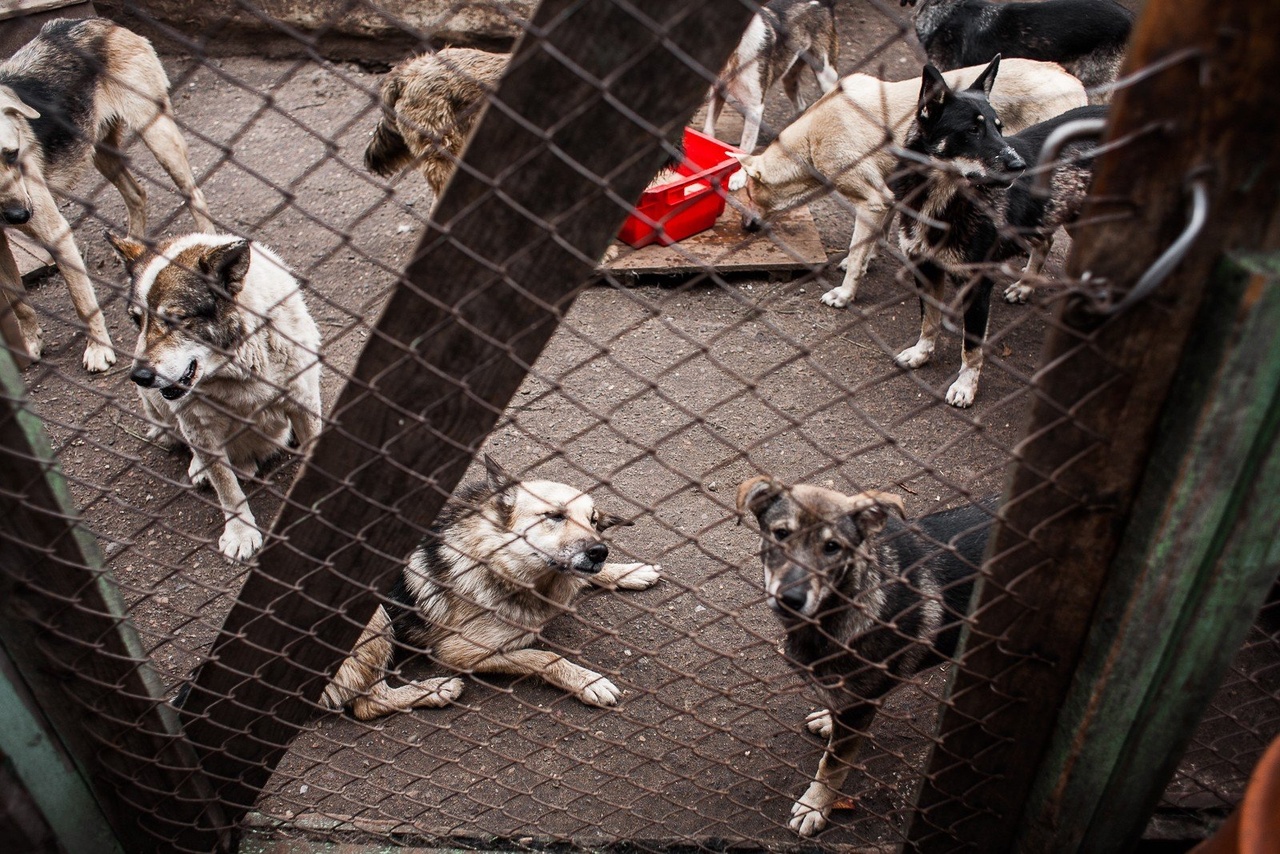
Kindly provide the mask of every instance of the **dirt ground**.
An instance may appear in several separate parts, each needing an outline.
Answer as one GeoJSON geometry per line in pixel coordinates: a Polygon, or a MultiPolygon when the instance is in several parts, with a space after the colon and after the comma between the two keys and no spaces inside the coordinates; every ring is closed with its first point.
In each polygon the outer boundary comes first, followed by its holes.
{"type": "MultiPolygon", "coordinates": [[[[663,564],[664,583],[642,593],[593,596],[546,631],[546,641],[625,687],[618,709],[594,710],[531,681],[469,679],[459,705],[364,724],[340,715],[323,716],[297,741],[260,802],[261,820],[284,819],[293,827],[357,829],[411,839],[619,842],[794,844],[785,819],[819,759],[820,743],[801,729],[815,702],[778,654],[779,627],[761,598],[755,529],[739,525],[732,505],[735,484],[757,472],[854,491],[874,487],[899,493],[913,516],[999,490],[1021,432],[1054,289],[1032,306],[993,305],[990,353],[977,406],[962,412],[940,402],[959,365],[959,340],[946,334],[934,363],[912,374],[895,368],[890,355],[916,339],[917,299],[894,281],[897,265],[888,254],[873,263],[852,309],[828,309],[817,298],[837,281],[853,221],[846,203],[829,197],[812,206],[832,265],[796,279],[741,278],[602,283],[583,293],[485,448],[510,469],[582,485],[606,508],[637,519],[611,537],[616,554],[663,564]]],[[[200,61],[170,56],[174,103],[215,218],[226,228],[269,244],[299,272],[324,341],[323,402],[330,408],[421,228],[431,197],[416,175],[388,185],[365,172],[360,158],[374,119],[378,74],[355,66],[245,58],[200,61]]],[[[245,572],[215,552],[222,519],[214,496],[185,485],[186,458],[146,443],[125,355],[107,375],[86,375],[65,289],[56,275],[33,292],[46,329],[46,360],[26,372],[33,409],[44,418],[89,526],[97,533],[145,646],[171,686],[186,676],[211,641],[245,572]]],[[[864,757],[865,770],[845,786],[857,803],[839,813],[820,845],[893,846],[914,791],[946,675],[936,671],[887,701],[864,757]]],[[[123,207],[115,190],[85,178],[82,199],[66,204],[117,345],[127,354],[135,337],[122,300],[123,271],[101,236],[104,227],[123,229],[123,207]]],[[[899,80],[919,71],[895,24],[870,4],[839,4],[842,74],[859,67],[899,80]]],[[[191,223],[147,152],[135,145],[130,154],[148,178],[154,231],[174,235],[191,223]]],[[[298,465],[289,463],[265,474],[251,500],[259,521],[271,520],[298,465]]],[[[765,118],[774,129],[786,120],[790,105],[775,91],[765,118]]],[[[739,127],[726,118],[720,135],[735,142],[739,127]]]]}

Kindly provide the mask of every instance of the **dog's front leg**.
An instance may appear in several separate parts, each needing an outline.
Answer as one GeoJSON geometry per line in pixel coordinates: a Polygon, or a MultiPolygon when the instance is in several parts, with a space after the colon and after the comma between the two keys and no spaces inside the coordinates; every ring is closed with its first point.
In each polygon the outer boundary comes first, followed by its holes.
{"type": "Polygon", "coordinates": [[[599,572],[589,578],[591,584],[602,587],[629,590],[643,590],[652,587],[661,578],[661,566],[639,563],[606,563],[599,572]]]}
{"type": "Polygon", "coordinates": [[[821,299],[823,304],[836,308],[843,308],[855,300],[858,285],[875,253],[879,239],[884,234],[893,209],[879,201],[875,201],[855,206],[855,224],[850,243],[849,252],[841,266],[845,271],[841,285],[826,292],[821,299]]]}
{"type": "Polygon", "coordinates": [[[920,337],[916,345],[899,353],[895,360],[900,366],[913,369],[921,367],[930,361],[936,346],[936,340],[942,326],[942,300],[945,283],[945,273],[939,266],[920,258],[910,258],[907,264],[914,265],[914,274],[919,281],[921,314],[922,318],[920,337]]]}
{"type": "Polygon", "coordinates": [[[968,295],[964,315],[964,336],[962,356],[962,368],[958,377],[949,388],[946,397],[947,403],[961,409],[971,406],[976,396],[980,374],[984,359],[984,346],[989,320],[990,299],[993,283],[989,278],[981,277],[968,295]]]}
{"type": "Polygon", "coordinates": [[[98,303],[79,250],[72,236],[70,225],[58,210],[57,203],[45,186],[32,182],[28,184],[32,205],[32,218],[23,229],[46,247],[53,257],[67,285],[77,314],[85,326],[88,340],[83,357],[84,368],[92,372],[106,371],[116,361],[116,356],[98,303]]]}
{"type": "Polygon", "coordinates": [[[0,325],[5,326],[3,339],[13,348],[23,347],[30,361],[38,361],[42,355],[42,333],[35,311],[27,301],[25,287],[4,230],[0,228],[0,325]]]}
{"type": "Polygon", "coordinates": [[[595,672],[570,662],[561,655],[546,650],[521,649],[489,655],[475,662],[470,668],[476,672],[498,673],[539,676],[549,683],[566,691],[585,703],[596,706],[614,706],[620,698],[621,692],[610,680],[595,672]]]}
{"type": "Polygon", "coordinates": [[[831,715],[831,734],[814,780],[792,809],[789,827],[803,837],[809,837],[822,830],[826,825],[832,806],[839,797],[839,791],[847,776],[865,733],[875,715],[875,707],[867,703],[861,703],[831,715]]]}
{"type": "Polygon", "coordinates": [[[263,536],[249,507],[247,499],[236,474],[224,450],[219,449],[214,453],[197,452],[193,445],[193,468],[198,460],[203,464],[202,470],[212,484],[224,513],[225,527],[219,541],[220,552],[231,559],[243,561],[252,556],[263,544],[263,536]]]}

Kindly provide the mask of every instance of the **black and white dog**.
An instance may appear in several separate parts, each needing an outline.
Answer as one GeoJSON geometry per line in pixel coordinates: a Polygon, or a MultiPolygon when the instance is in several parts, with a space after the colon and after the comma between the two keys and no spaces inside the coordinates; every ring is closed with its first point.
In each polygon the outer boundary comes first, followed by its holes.
{"type": "Polygon", "coordinates": [[[977,391],[993,285],[990,266],[1031,251],[1028,275],[1005,292],[1009,301],[1023,301],[1030,292],[1030,277],[1038,273],[1057,227],[1073,222],[1080,212],[1092,175],[1092,159],[1080,153],[1087,143],[1068,145],[1061,154],[1065,164],[1054,172],[1050,197],[1042,200],[1032,193],[1032,176],[1022,174],[1038,157],[1051,132],[1075,119],[1106,117],[1106,106],[1080,107],[1006,138],[1001,134],[1002,123],[988,100],[1000,63],[998,55],[968,89],[952,91],[937,68],[926,66],[914,125],[891,183],[900,212],[899,245],[921,291],[922,326],[918,343],[897,355],[898,364],[918,369],[931,359],[942,323],[942,298],[948,277],[961,288],[964,325],[962,371],[946,394],[947,403],[961,408],[971,406],[977,391]]]}
{"type": "MultiPolygon", "coordinates": [[[[996,54],[1059,63],[1091,89],[1115,81],[1134,21],[1134,14],[1114,0],[1051,0],[999,3],[982,0],[901,0],[901,4],[915,7],[913,14],[917,35],[931,62],[944,71],[990,61],[996,54]]],[[[1090,92],[1091,104],[1109,101],[1109,92],[1090,92]]]]}

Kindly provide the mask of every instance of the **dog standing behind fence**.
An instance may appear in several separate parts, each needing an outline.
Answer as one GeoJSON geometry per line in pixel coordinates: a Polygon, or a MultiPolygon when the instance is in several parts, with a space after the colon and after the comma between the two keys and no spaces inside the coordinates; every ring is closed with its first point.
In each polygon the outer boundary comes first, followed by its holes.
{"type": "Polygon", "coordinates": [[[790,663],[811,680],[827,707],[809,716],[807,729],[829,739],[814,780],[792,809],[790,827],[805,838],[822,830],[882,697],[914,675],[954,656],[995,511],[995,500],[932,514],[904,523],[891,517],[889,510],[904,514],[903,501],[896,495],[870,491],[851,496],[804,484],[787,488],[766,475],[743,481],[737,492],[737,510],[754,514],[761,530],[765,596],[786,630],[785,653],[790,663]]]}
{"type": "Polygon", "coordinates": [[[528,648],[552,619],[570,608],[575,597],[589,585],[627,590],[646,590],[658,581],[661,567],[638,563],[605,563],[610,551],[599,535],[613,525],[630,523],[597,509],[591,497],[575,487],[545,480],[517,481],[486,456],[487,482],[465,485],[441,513],[432,530],[410,558],[387,604],[379,606],[350,655],[323,694],[322,705],[335,710],[349,706],[361,721],[412,708],[443,706],[461,693],[462,683],[456,678],[438,677],[393,688],[385,682],[398,642],[428,653],[433,662],[461,671],[537,676],[593,706],[613,706],[621,693],[610,680],[551,651],[528,648]]]}
{"type": "Polygon", "coordinates": [[[0,67],[0,290],[7,291],[29,358],[38,359],[42,353],[42,332],[35,313],[25,299],[25,290],[2,229],[18,227],[50,250],[63,276],[88,339],[82,362],[89,371],[105,371],[116,359],[104,320],[79,251],[54,195],[72,187],[89,161],[121,192],[128,212],[128,234],[140,239],[146,230],[146,193],[130,172],[120,151],[129,130],[137,133],[186,198],[199,230],[215,230],[202,193],[193,179],[185,142],[172,118],[167,77],[149,41],[104,19],[56,20],[44,25],[39,34],[0,67]]]}
{"type": "Polygon", "coordinates": [[[320,430],[319,332],[305,305],[297,282],[277,255],[262,246],[231,235],[192,234],[165,240],[152,253],[142,242],[106,235],[123,259],[131,279],[129,314],[140,330],[130,377],[138,385],[144,411],[153,426],[149,437],[183,440],[193,455],[187,474],[193,485],[212,484],[226,519],[218,547],[226,557],[245,561],[262,545],[263,539],[238,478],[253,476],[263,462],[287,449],[290,435],[304,454],[320,430]]]}

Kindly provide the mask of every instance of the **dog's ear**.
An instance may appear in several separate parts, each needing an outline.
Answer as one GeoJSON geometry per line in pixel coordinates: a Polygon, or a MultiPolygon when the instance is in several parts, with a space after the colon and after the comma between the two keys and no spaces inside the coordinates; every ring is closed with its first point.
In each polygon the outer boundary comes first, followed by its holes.
{"type": "Polygon", "coordinates": [[[753,155],[746,153],[735,151],[729,151],[728,153],[738,160],[745,174],[754,180],[761,181],[761,171],[759,167],[757,158],[753,155]]]}
{"type": "Polygon", "coordinates": [[[868,491],[850,497],[849,513],[864,539],[868,539],[881,531],[887,523],[887,513],[889,509],[895,510],[900,518],[905,518],[905,505],[902,499],[895,494],[876,491],[868,491]]]}
{"type": "Polygon", "coordinates": [[[484,460],[489,485],[495,494],[502,493],[518,481],[490,456],[486,453],[484,460]]]}
{"type": "Polygon", "coordinates": [[[147,252],[147,247],[140,242],[127,237],[120,237],[108,230],[104,232],[105,240],[113,247],[124,263],[128,273],[132,276],[139,260],[147,252]]]}
{"type": "Polygon", "coordinates": [[[936,116],[952,92],[939,70],[929,63],[924,69],[918,107],[918,120],[922,123],[926,123],[936,116]]]}
{"type": "Polygon", "coordinates": [[[736,503],[741,523],[741,515],[747,512],[757,516],[779,495],[784,491],[784,487],[767,475],[760,475],[742,482],[737,489],[736,503]]]}
{"type": "Polygon", "coordinates": [[[0,86],[0,112],[5,114],[21,116],[29,120],[39,119],[41,114],[23,101],[8,87],[0,86]]]}
{"type": "Polygon", "coordinates": [[[996,54],[990,63],[970,86],[969,90],[975,92],[982,92],[986,97],[990,97],[998,71],[1001,58],[1001,54],[996,54]]]}
{"type": "Polygon", "coordinates": [[[597,530],[602,532],[614,526],[634,526],[634,521],[613,514],[601,512],[597,510],[594,520],[594,525],[597,530]]]}
{"type": "Polygon", "coordinates": [[[251,254],[249,241],[240,239],[230,243],[215,247],[199,259],[200,272],[212,281],[216,294],[220,290],[233,297],[243,288],[244,280],[249,270],[251,254]]]}

